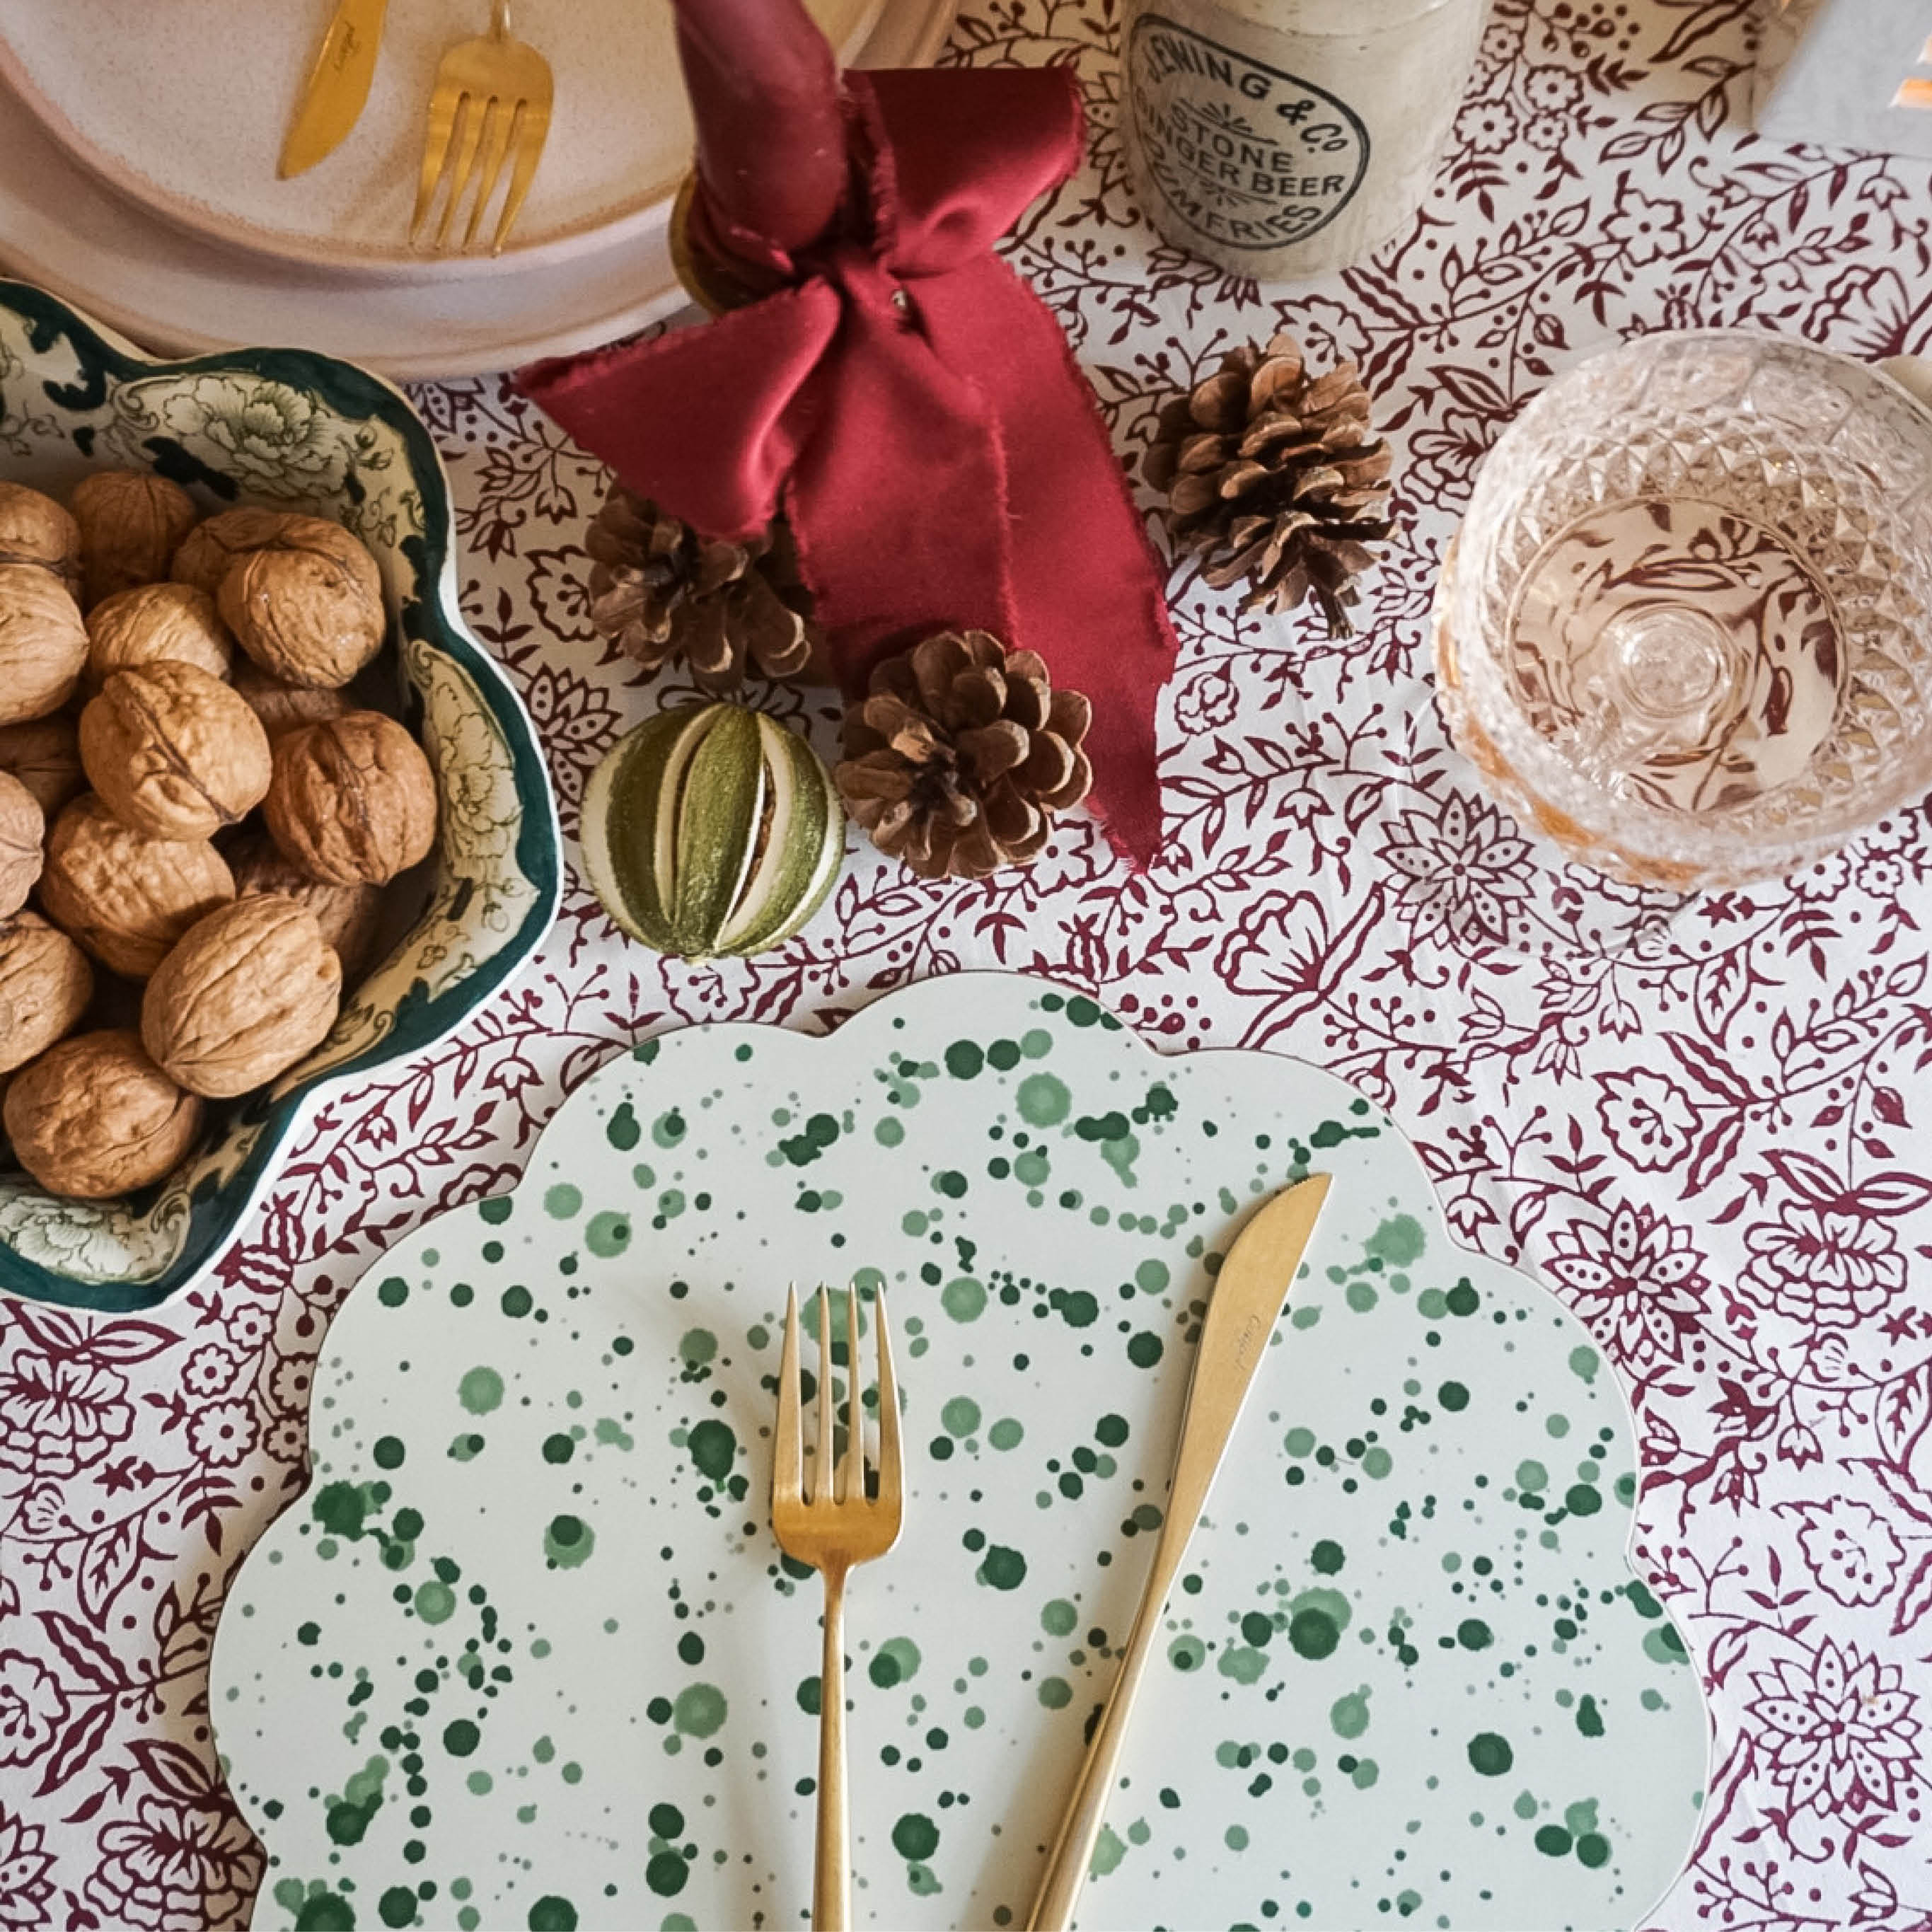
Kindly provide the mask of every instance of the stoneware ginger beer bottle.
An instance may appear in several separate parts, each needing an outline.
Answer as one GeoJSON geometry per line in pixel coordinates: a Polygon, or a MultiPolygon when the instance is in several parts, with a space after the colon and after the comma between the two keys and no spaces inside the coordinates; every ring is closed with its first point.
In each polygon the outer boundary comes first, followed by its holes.
{"type": "Polygon", "coordinates": [[[1124,10],[1123,134],[1130,170],[1142,210],[1166,238],[1240,276],[1267,280],[1309,275],[1346,266],[1401,229],[1421,205],[1472,65],[1489,0],[1127,0],[1124,10]]]}

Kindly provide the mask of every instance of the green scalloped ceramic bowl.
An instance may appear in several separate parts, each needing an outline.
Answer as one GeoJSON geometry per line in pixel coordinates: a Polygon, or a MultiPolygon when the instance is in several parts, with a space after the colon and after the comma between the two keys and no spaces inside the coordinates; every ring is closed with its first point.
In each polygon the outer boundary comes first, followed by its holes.
{"type": "Polygon", "coordinates": [[[325,356],[294,350],[250,348],[178,361],[156,361],[34,286],[0,280],[0,475],[63,496],[90,468],[145,466],[182,483],[210,512],[238,502],[262,502],[337,518],[368,545],[382,568],[390,608],[398,708],[417,724],[438,777],[442,812],[426,900],[413,925],[349,998],[332,1034],[307,1061],[226,1113],[197,1155],[160,1184],[121,1202],[82,1203],[47,1196],[0,1154],[0,1290],[70,1306],[113,1312],[153,1306],[204,1276],[232,1244],[315,1105],[333,1090],[394,1066],[445,1038],[530,958],[549,926],[559,898],[561,854],[554,808],[538,742],[520,702],[460,617],[448,482],[428,434],[400,392],[376,376],[325,356]]]}

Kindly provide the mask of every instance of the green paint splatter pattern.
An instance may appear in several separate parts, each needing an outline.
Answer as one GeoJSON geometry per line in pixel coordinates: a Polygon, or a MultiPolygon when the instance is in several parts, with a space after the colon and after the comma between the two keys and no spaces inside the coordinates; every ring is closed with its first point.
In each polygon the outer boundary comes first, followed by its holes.
{"type": "MultiPolygon", "coordinates": [[[[862,1912],[905,1928],[1023,1923],[1036,1875],[1036,1821],[1017,1814],[1011,1767],[1070,1780],[1127,1628],[1154,1534],[1200,1311],[1242,1219],[1268,1194],[1312,1169],[1336,1177],[1328,1212],[1168,1613],[1089,1896],[1095,1923],[1547,1928],[1636,1922],[1688,1854],[1706,1774],[1706,1719],[1682,1638],[1624,1564],[1634,1446],[1623,1399],[1576,1324],[1528,1280],[1450,1245],[1416,1157],[1380,1114],[1325,1075],[1258,1053],[1157,1059],[1090,1001],[1006,976],[974,975],[896,994],[823,1041],[735,1025],[668,1036],[593,1078],[550,1126],[518,1192],[441,1218],[386,1259],[337,1321],[317,1379],[313,1486],[247,1561],[216,1646],[212,1708],[234,1790],[272,1858],[258,1927],[772,1925],[795,1923],[810,1896],[818,1587],[774,1547],[764,1520],[771,1396],[787,1280],[889,1283],[900,1349],[912,1502],[900,1550],[856,1580],[849,1628],[862,1912]]],[[[832,1382],[845,1394],[842,1316],[832,1382]]]]}

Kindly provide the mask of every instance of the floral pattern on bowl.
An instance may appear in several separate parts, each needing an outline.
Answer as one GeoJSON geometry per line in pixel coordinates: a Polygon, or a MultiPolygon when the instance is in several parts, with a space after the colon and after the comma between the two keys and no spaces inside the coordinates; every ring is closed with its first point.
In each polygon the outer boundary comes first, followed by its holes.
{"type": "Polygon", "coordinates": [[[559,897],[560,855],[554,806],[534,734],[518,699],[463,623],[458,609],[447,482],[429,436],[400,392],[377,377],[331,358],[289,350],[243,350],[171,363],[149,359],[43,291],[0,280],[0,473],[62,496],[87,470],[110,465],[153,469],[188,488],[207,511],[256,501],[335,518],[367,544],[382,568],[390,609],[401,708],[416,720],[437,776],[442,816],[429,897],[410,929],[349,998],[329,1036],[310,1058],[227,1114],[218,1134],[160,1186],[122,1202],[87,1203],[51,1197],[17,1172],[0,1172],[0,1289],[70,1306],[115,1312],[155,1305],[201,1276],[219,1258],[268,1185],[305,1111],[326,1084],[388,1065],[442,1040],[528,958],[546,932],[559,897]]]}

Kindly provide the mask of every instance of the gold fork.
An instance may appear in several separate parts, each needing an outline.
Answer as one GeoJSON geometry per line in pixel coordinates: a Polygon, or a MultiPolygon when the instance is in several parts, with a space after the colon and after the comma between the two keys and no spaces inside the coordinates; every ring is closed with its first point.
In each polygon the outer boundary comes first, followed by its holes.
{"type": "Polygon", "coordinates": [[[788,1294],[780,1376],[774,1457],[772,1526],[785,1554],[820,1571],[824,1588],[813,1922],[815,1932],[845,1932],[851,1921],[844,1733],[844,1594],[850,1568],[886,1555],[898,1539],[902,1516],[902,1481],[898,1413],[884,1289],[876,1290],[872,1308],[878,1352],[878,1449],[875,1496],[867,1496],[861,1392],[859,1304],[856,1287],[848,1286],[847,1299],[848,1440],[836,1480],[833,1464],[834,1393],[830,1297],[822,1285],[818,1292],[819,1360],[816,1443],[810,1499],[804,1495],[799,1307],[795,1287],[788,1294]]]}
{"type": "Polygon", "coordinates": [[[511,177],[491,244],[492,254],[501,252],[526,197],[544,148],[551,116],[553,83],[549,64],[532,46],[511,38],[508,0],[494,0],[490,33],[452,44],[442,57],[433,88],[418,194],[410,226],[411,244],[417,242],[442,184],[447,181],[449,191],[433,244],[439,252],[448,251],[453,220],[473,176],[477,181],[475,201],[460,248],[472,248],[508,157],[513,158],[511,177]]]}

